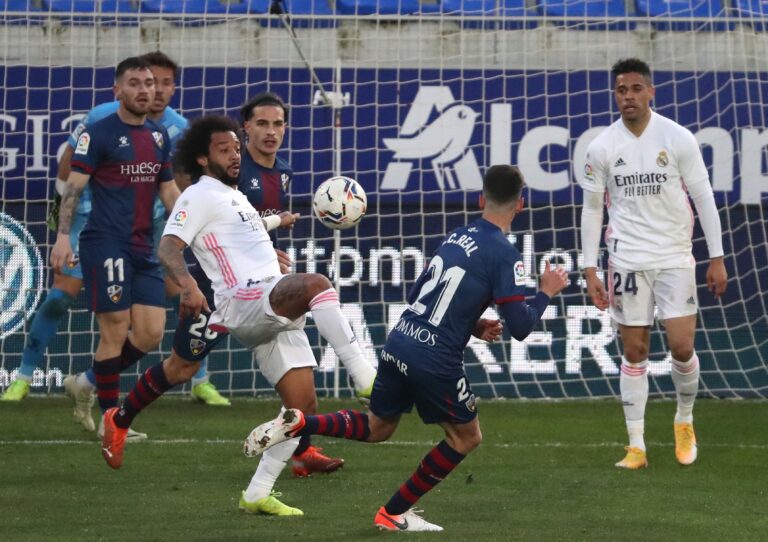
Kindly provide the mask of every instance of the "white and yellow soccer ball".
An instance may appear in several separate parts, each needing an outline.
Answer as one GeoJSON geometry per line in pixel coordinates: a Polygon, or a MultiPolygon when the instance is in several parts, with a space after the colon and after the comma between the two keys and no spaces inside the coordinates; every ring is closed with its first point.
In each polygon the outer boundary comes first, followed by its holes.
{"type": "Polygon", "coordinates": [[[313,206],[314,212],[319,221],[331,229],[342,230],[353,227],[359,223],[365,214],[367,207],[367,198],[365,192],[359,183],[351,178],[343,176],[338,176],[327,179],[314,191],[313,206]]]}

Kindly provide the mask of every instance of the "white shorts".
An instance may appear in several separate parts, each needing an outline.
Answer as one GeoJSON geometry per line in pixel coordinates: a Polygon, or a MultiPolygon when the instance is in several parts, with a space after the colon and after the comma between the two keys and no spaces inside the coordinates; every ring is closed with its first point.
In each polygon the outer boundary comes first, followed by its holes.
{"type": "Polygon", "coordinates": [[[609,311],[613,321],[619,324],[629,326],[651,326],[654,321],[654,308],[657,307],[659,320],[688,316],[697,313],[698,305],[695,271],[695,267],[637,271],[629,271],[609,264],[608,277],[609,311]]]}
{"type": "Polygon", "coordinates": [[[306,316],[293,320],[275,314],[269,301],[270,293],[281,279],[281,276],[267,278],[238,288],[221,309],[217,309],[218,316],[216,320],[226,327],[237,340],[253,350],[260,370],[273,388],[290,369],[305,367],[315,367],[317,364],[304,329],[306,316]]]}

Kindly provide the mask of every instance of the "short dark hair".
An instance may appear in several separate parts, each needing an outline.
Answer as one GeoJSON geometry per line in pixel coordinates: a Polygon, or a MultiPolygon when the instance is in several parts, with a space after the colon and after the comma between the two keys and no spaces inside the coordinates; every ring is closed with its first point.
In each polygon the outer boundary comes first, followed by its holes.
{"type": "Polygon", "coordinates": [[[174,158],[174,165],[181,171],[196,179],[205,173],[197,161],[197,157],[208,156],[212,134],[216,133],[229,132],[239,133],[239,128],[236,122],[229,117],[218,115],[207,115],[192,121],[180,139],[177,143],[174,158]]]}
{"type": "Polygon", "coordinates": [[[135,57],[126,58],[117,65],[115,73],[115,80],[119,79],[127,70],[141,70],[145,69],[150,70],[151,66],[146,60],[141,57],[135,57]]]}
{"type": "Polygon", "coordinates": [[[611,71],[613,80],[615,83],[617,76],[629,73],[637,73],[643,76],[650,84],[652,81],[652,75],[649,65],[645,62],[636,58],[629,58],[625,59],[621,59],[614,64],[611,71]]]}
{"type": "Polygon", "coordinates": [[[493,165],[487,170],[483,179],[483,193],[486,199],[494,203],[501,205],[507,204],[515,202],[520,198],[524,184],[523,175],[517,167],[509,165],[493,165]]]}
{"type": "Polygon", "coordinates": [[[172,69],[174,79],[178,78],[179,65],[164,53],[158,50],[159,51],[150,52],[145,54],[140,57],[148,62],[152,66],[167,68],[172,69]]]}
{"type": "Polygon", "coordinates": [[[271,106],[282,107],[284,114],[284,119],[287,123],[289,111],[288,107],[279,95],[271,92],[265,92],[254,97],[242,106],[240,111],[241,121],[244,122],[249,121],[253,116],[253,111],[255,107],[262,106],[271,106]]]}

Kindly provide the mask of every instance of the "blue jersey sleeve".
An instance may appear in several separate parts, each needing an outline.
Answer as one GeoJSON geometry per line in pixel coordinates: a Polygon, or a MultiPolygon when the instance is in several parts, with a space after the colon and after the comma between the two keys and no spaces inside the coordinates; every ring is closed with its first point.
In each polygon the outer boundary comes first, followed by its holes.
{"type": "Polygon", "coordinates": [[[525,287],[526,277],[525,268],[520,253],[510,244],[507,249],[494,254],[499,258],[492,266],[494,270],[493,293],[494,302],[498,305],[514,301],[523,301],[525,298],[525,287]]]}
{"type": "Polygon", "coordinates": [[[529,304],[525,300],[525,292],[526,274],[524,264],[518,251],[510,246],[510,250],[505,250],[500,256],[500,260],[495,266],[496,273],[493,292],[495,302],[511,334],[516,340],[521,341],[530,334],[539,321],[550,300],[549,296],[540,292],[529,304]]]}
{"type": "Polygon", "coordinates": [[[90,126],[94,123],[116,112],[119,108],[119,102],[117,101],[101,104],[93,108],[83,117],[69,137],[68,142],[71,148],[76,149],[77,143],[82,133],[90,126]]]}
{"type": "Polygon", "coordinates": [[[92,175],[99,163],[102,155],[100,145],[106,138],[100,137],[91,129],[86,129],[80,135],[76,144],[71,164],[72,170],[81,173],[92,175]]]}
{"type": "Polygon", "coordinates": [[[512,301],[499,305],[499,310],[513,338],[519,341],[524,340],[533,330],[539,321],[549,303],[550,297],[540,291],[530,303],[523,301],[512,301]]]}

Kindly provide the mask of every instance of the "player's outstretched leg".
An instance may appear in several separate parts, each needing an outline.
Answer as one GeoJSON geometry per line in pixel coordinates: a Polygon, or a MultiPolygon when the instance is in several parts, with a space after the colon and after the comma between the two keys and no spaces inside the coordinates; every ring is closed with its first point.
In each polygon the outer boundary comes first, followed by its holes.
{"type": "Polygon", "coordinates": [[[451,447],[446,440],[441,440],[422,460],[416,470],[409,479],[405,481],[384,506],[379,509],[373,524],[381,530],[422,531],[443,531],[442,527],[432,524],[415,514],[414,507],[417,501],[449,475],[463,460],[467,455],[451,447]]]}
{"type": "Polygon", "coordinates": [[[305,423],[304,414],[298,409],[288,409],[281,411],[277,418],[256,427],[246,438],[244,442],[244,454],[248,457],[254,457],[262,453],[269,448],[294,437],[295,433],[303,427],[305,423]]]}
{"type": "Polygon", "coordinates": [[[95,382],[90,381],[86,373],[78,373],[64,378],[63,384],[65,393],[71,400],[73,404],[73,417],[79,423],[89,432],[96,432],[96,426],[91,413],[96,400],[95,387],[95,382]]]}
{"type": "Polygon", "coordinates": [[[331,345],[352,379],[355,389],[356,396],[365,404],[369,402],[376,371],[372,364],[366,360],[348,322],[341,311],[340,303],[338,295],[334,288],[328,288],[314,296],[308,303],[319,332],[331,345]]]}

